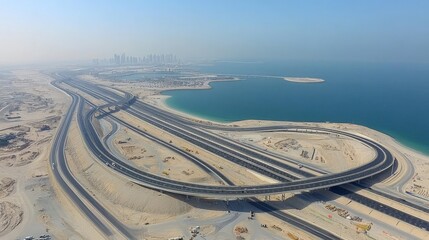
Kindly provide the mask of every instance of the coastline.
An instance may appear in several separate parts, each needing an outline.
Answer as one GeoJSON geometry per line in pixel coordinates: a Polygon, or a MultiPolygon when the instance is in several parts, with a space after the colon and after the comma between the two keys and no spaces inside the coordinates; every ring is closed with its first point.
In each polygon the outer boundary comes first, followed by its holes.
{"type": "MultiPolygon", "coordinates": [[[[354,124],[350,123],[342,123],[320,122],[299,122],[276,120],[266,120],[250,119],[235,121],[225,121],[201,117],[175,108],[168,105],[167,100],[172,96],[164,95],[163,92],[165,91],[160,91],[159,94],[150,96],[159,99],[150,99],[153,101],[148,102],[164,110],[181,116],[185,118],[202,122],[210,122],[215,124],[228,125],[230,126],[245,122],[261,122],[283,124],[289,124],[300,125],[298,124],[307,125],[334,125],[355,126],[373,131],[378,135],[383,135],[384,138],[389,138],[395,143],[408,151],[411,151],[424,157],[429,158],[429,155],[425,154],[425,153],[404,144],[394,137],[387,133],[384,133],[378,130],[367,127],[363,125],[354,124]]],[[[198,90],[202,88],[188,88],[191,89],[198,90]]],[[[173,89],[176,90],[181,90],[179,89],[173,89]]],[[[170,90],[164,90],[169,91],[170,90]]]]}
{"type": "MultiPolygon", "coordinates": [[[[429,173],[427,165],[429,161],[429,155],[414,149],[410,146],[405,145],[401,142],[388,134],[365,126],[348,123],[314,122],[300,122],[250,119],[237,121],[224,121],[216,119],[204,118],[204,116],[197,116],[182,110],[169,106],[166,101],[171,97],[163,94],[160,90],[157,95],[148,96],[143,99],[146,102],[159,108],[172,113],[199,123],[205,123],[211,125],[219,125],[245,127],[248,126],[269,126],[289,124],[292,125],[301,125],[323,127],[334,129],[340,129],[369,138],[378,142],[394,153],[398,161],[398,172],[387,178],[384,182],[377,184],[381,189],[386,188],[393,190],[393,186],[398,186],[402,194],[411,196],[411,193],[407,193],[416,183],[426,187],[429,180],[424,177],[429,173]],[[401,176],[406,176],[406,180],[401,180],[401,176]]],[[[200,88],[192,88],[195,89],[202,89],[200,88]]]]}
{"type": "MultiPolygon", "coordinates": [[[[219,82],[242,81],[244,77],[248,76],[269,77],[273,77],[285,80],[290,82],[294,81],[298,83],[323,83],[325,80],[318,78],[308,78],[286,77],[255,75],[220,74],[215,74],[218,76],[227,75],[229,76],[234,75],[233,79],[207,79],[202,81],[202,85],[194,86],[171,86],[167,85],[160,87],[149,87],[149,89],[142,94],[134,91],[137,90],[134,87],[128,88],[130,86],[139,87],[139,82],[130,82],[126,81],[122,82],[111,82],[110,80],[104,79],[103,80],[88,76],[81,78],[84,80],[95,81],[101,83],[105,83],[105,80],[109,81],[112,85],[110,86],[116,86],[135,93],[136,96],[145,101],[149,100],[149,103],[156,105],[168,111],[196,121],[220,124],[233,125],[237,122],[250,121],[253,119],[235,121],[231,121],[211,118],[203,116],[199,116],[188,113],[184,110],[182,110],[169,106],[166,101],[170,96],[166,95],[166,92],[178,90],[207,90],[212,89],[211,82],[219,82]],[[156,97],[162,99],[162,103],[156,103],[153,101],[156,97]]],[[[390,137],[405,148],[421,155],[425,157],[429,157],[429,152],[422,151],[419,149],[413,148],[412,143],[408,145],[404,144],[403,142],[391,135],[391,133],[385,133],[375,129],[373,130],[390,137]]],[[[292,123],[299,124],[297,123],[318,124],[318,122],[296,122],[276,120],[272,120],[273,122],[292,123]]],[[[348,123],[337,123],[340,124],[350,124],[348,123]]],[[[262,121],[271,121],[269,120],[260,120],[262,121]]],[[[363,127],[368,128],[368,127],[361,125],[363,127]]],[[[260,121],[258,120],[252,120],[255,121],[260,121]]]]}
{"type": "Polygon", "coordinates": [[[130,84],[129,82],[120,83],[116,82],[112,84],[125,90],[132,92],[143,101],[164,110],[195,122],[211,125],[218,125],[244,127],[249,126],[271,126],[289,124],[287,125],[308,126],[313,126],[344,130],[372,139],[382,144],[394,154],[398,161],[397,172],[379,184],[380,189],[387,188],[393,191],[397,188],[402,190],[400,195],[411,195],[408,192],[414,191],[413,187],[417,184],[423,186],[429,186],[429,169],[429,155],[412,148],[412,146],[408,146],[386,133],[365,126],[348,123],[314,122],[300,122],[268,120],[257,120],[255,119],[235,121],[222,121],[222,119],[215,119],[208,117],[196,115],[188,112],[184,109],[177,108],[168,104],[166,100],[170,98],[165,92],[172,90],[207,90],[212,88],[210,82],[231,81],[242,80],[238,75],[233,79],[220,79],[216,80],[210,79],[206,79],[195,85],[180,86],[176,86],[168,84],[155,87],[149,87],[144,85],[144,83],[135,82],[130,84]],[[405,179],[400,178],[405,175],[405,179]]]}
{"type": "MultiPolygon", "coordinates": [[[[270,121],[286,123],[293,123],[297,124],[302,123],[313,124],[324,123],[322,122],[296,122],[285,120],[269,120],[247,119],[239,120],[235,121],[225,120],[201,116],[192,114],[168,104],[167,100],[170,96],[165,94],[165,92],[175,90],[207,90],[212,88],[210,85],[211,82],[223,82],[241,80],[243,79],[237,77],[233,80],[207,80],[204,85],[204,87],[197,87],[175,88],[175,87],[160,89],[156,92],[157,97],[165,98],[162,104],[157,105],[163,105],[166,109],[168,111],[172,112],[190,119],[193,119],[204,122],[211,122],[221,124],[233,125],[238,122],[246,121],[250,120],[257,121],[270,121]]],[[[363,125],[358,125],[367,128],[372,129],[393,139],[402,146],[425,157],[429,157],[429,153],[421,149],[422,145],[408,140],[396,137],[394,133],[387,132],[373,128],[368,127],[363,125]]],[[[296,78],[300,80],[293,80],[294,82],[299,83],[322,83],[326,81],[318,78],[296,78]]],[[[347,122],[334,122],[337,124],[355,124],[347,122]]],[[[283,77],[284,80],[292,82],[288,77],[283,77]]],[[[272,77],[270,76],[263,76],[266,77],[272,77]]]]}
{"type": "MultiPolygon", "coordinates": [[[[165,91],[160,91],[158,94],[149,96],[142,100],[145,102],[157,107],[161,109],[169,112],[183,117],[194,121],[218,124],[225,125],[229,125],[228,122],[224,121],[220,121],[215,119],[203,118],[205,117],[193,115],[184,111],[179,110],[169,106],[166,101],[167,101],[167,99],[171,98],[171,96],[165,95],[162,93],[165,91]]],[[[197,89],[201,90],[201,87],[197,89]]],[[[203,88],[206,89],[210,89],[208,88],[203,88]]],[[[179,89],[175,89],[173,90],[177,90],[179,89]]]]}

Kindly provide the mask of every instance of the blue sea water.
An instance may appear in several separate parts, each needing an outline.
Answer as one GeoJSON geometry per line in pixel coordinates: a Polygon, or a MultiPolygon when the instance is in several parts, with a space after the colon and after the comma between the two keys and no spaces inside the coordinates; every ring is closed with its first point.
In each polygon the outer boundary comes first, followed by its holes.
{"type": "Polygon", "coordinates": [[[279,78],[267,77],[242,77],[243,81],[219,82],[211,83],[212,88],[207,90],[176,90],[162,92],[172,97],[167,100],[168,105],[176,109],[199,117],[222,122],[228,122],[248,119],[320,122],[343,122],[359,124],[375,129],[390,135],[406,146],[413,148],[429,156],[429,69],[427,65],[397,64],[331,63],[279,62],[258,62],[250,63],[217,62],[212,65],[197,67],[198,71],[210,73],[282,76],[297,77],[313,77],[325,79],[327,82],[311,84],[292,83],[279,78]]]}

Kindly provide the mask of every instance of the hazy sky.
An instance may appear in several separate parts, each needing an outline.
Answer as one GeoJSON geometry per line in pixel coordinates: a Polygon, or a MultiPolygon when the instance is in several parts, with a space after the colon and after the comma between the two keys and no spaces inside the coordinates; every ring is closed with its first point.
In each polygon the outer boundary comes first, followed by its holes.
{"type": "Polygon", "coordinates": [[[203,59],[271,59],[383,61],[429,62],[429,1],[395,0],[288,1],[168,1],[77,1],[12,0],[6,1],[0,0],[0,64],[5,64],[76,60],[110,57],[114,53],[124,53],[141,56],[151,53],[173,53],[182,58],[203,59]]]}

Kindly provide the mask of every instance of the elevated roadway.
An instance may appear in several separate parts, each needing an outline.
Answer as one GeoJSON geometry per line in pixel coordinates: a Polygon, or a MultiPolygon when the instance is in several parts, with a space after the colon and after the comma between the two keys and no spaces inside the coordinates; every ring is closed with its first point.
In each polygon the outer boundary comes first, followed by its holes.
{"type": "MultiPolygon", "coordinates": [[[[385,213],[389,215],[396,216],[400,219],[411,224],[422,228],[429,229],[428,226],[429,226],[427,222],[418,218],[412,216],[406,213],[399,211],[388,206],[383,204],[375,204],[371,200],[359,195],[355,193],[346,193],[345,189],[339,186],[334,189],[336,193],[344,195],[352,199],[365,205],[366,202],[371,203],[370,207],[385,213]]],[[[223,127],[223,130],[248,131],[252,130],[253,131],[257,130],[260,131],[279,131],[286,130],[299,131],[307,133],[312,133],[310,132],[321,134],[325,129],[314,128],[310,128],[305,126],[299,129],[295,126],[289,126],[285,127],[280,125],[279,127],[259,128],[239,128],[223,127]]],[[[109,97],[113,97],[107,91],[103,91],[104,100],[109,101],[113,101],[115,100],[109,97]]],[[[145,118],[141,119],[147,121],[150,123],[163,122],[164,118],[159,117],[159,120],[153,119],[152,120],[145,118]]],[[[328,130],[332,130],[324,133],[328,134],[342,134],[345,132],[328,129],[328,130]]],[[[411,207],[415,207],[414,205],[406,201],[395,199],[397,198],[392,198],[393,200],[398,201],[407,205],[411,207]]],[[[78,87],[85,92],[89,91],[90,95],[95,93],[94,90],[87,89],[87,85],[82,89],[82,86],[78,87]]],[[[128,112],[137,106],[145,104],[138,101],[134,105],[127,110],[128,112]]],[[[176,116],[177,121],[186,123],[186,119],[182,119],[176,116]]],[[[161,129],[167,130],[166,125],[161,125],[161,129]]],[[[243,189],[246,193],[250,187],[248,186],[243,189]]],[[[299,173],[300,169],[295,169],[296,172],[303,175],[305,175],[301,173],[299,173]]],[[[254,152],[246,150],[249,154],[253,154],[254,152]]],[[[268,195],[271,193],[262,193],[262,195],[268,195]]],[[[139,114],[135,114],[135,116],[140,117],[141,113],[139,114]]],[[[215,129],[215,127],[220,128],[217,126],[209,126],[215,129]]],[[[393,155],[389,157],[394,161],[393,155]]],[[[245,195],[244,194],[240,194],[240,197],[245,195]]],[[[101,97],[96,94],[95,97],[101,97]]],[[[385,152],[390,153],[389,151],[385,150],[385,152]]],[[[160,114],[156,114],[157,118],[160,114]]],[[[423,211],[428,209],[423,208],[423,211]]],[[[155,107],[149,106],[153,109],[155,107]]],[[[284,181],[288,181],[286,178],[284,181]]],[[[146,108],[148,106],[143,106],[146,108]]],[[[158,110],[161,112],[163,110],[158,110]]],[[[228,196],[225,198],[229,198],[228,196]]]]}
{"type": "MultiPolygon", "coordinates": [[[[300,131],[304,132],[309,133],[312,131],[317,132],[320,134],[325,130],[323,129],[316,129],[304,127],[300,129],[294,129],[290,127],[285,131],[291,131],[289,130],[296,131],[300,131]]],[[[427,223],[417,218],[410,218],[407,222],[408,222],[414,225],[423,227],[428,225],[427,224],[427,223]]],[[[250,129],[234,129],[238,131],[249,130],[255,131],[253,130],[259,130],[264,131],[262,130],[268,131],[273,130],[273,128],[269,129],[259,129],[251,128],[253,129],[248,128],[250,129]]],[[[109,101],[116,101],[113,99],[105,96],[104,100],[109,101]]],[[[331,132],[326,134],[341,134],[344,132],[340,132],[334,133],[335,132],[331,132]]],[[[137,101],[135,105],[130,108],[134,108],[134,106],[142,104],[142,103],[137,101]]],[[[359,199],[355,200],[359,202],[362,201],[366,201],[364,198],[360,198],[360,201],[359,199]]],[[[161,126],[161,129],[166,130],[165,126],[161,126]]],[[[372,204],[375,207],[380,206],[382,205],[372,204]]],[[[387,205],[386,207],[387,211],[391,211],[387,205]]],[[[409,218],[409,216],[405,216],[400,218],[400,219],[406,217],[404,218],[409,218]]],[[[106,96],[110,96],[112,95],[106,94],[103,95],[106,96]]],[[[159,114],[153,114],[159,117],[159,114]]],[[[179,129],[175,128],[178,130],[182,130],[183,132],[183,129],[179,129]]],[[[227,129],[231,131],[231,128],[227,129]]],[[[159,120],[158,120],[160,122],[164,122],[159,120]]],[[[263,195],[268,195],[264,193],[263,195]]],[[[274,129],[277,130],[281,130],[279,129],[274,129]]],[[[391,156],[392,158],[393,160],[393,156],[391,156]]],[[[189,194],[187,195],[191,195],[193,194],[189,194]]],[[[88,89],[84,90],[87,91],[88,89]]],[[[390,215],[388,212],[387,213],[390,215]]]]}
{"type": "MultiPolygon", "coordinates": [[[[318,128],[313,130],[330,133],[340,134],[352,138],[365,144],[374,149],[376,156],[374,160],[369,163],[344,172],[296,180],[292,182],[283,182],[275,184],[252,186],[208,186],[172,180],[148,173],[124,164],[113,155],[106,152],[94,129],[91,126],[90,117],[85,117],[82,125],[85,130],[85,134],[84,138],[89,147],[97,154],[103,157],[107,164],[117,163],[117,170],[145,186],[158,190],[180,194],[192,196],[216,198],[236,198],[258,196],[280,194],[290,192],[295,192],[308,191],[316,189],[322,189],[360,180],[382,172],[392,166],[394,159],[392,155],[382,146],[376,142],[353,134],[336,130],[318,128]]],[[[199,144],[206,149],[209,147],[202,142],[197,142],[193,140],[199,137],[195,136],[184,135],[185,140],[189,140],[193,143],[199,144]]],[[[306,131],[307,127],[298,128],[294,126],[284,130],[292,132],[306,131]]],[[[168,132],[177,130],[163,126],[159,126],[168,132]]],[[[152,121],[150,123],[158,127],[160,122],[152,121]]],[[[87,116],[92,116],[92,112],[87,116]]],[[[128,107],[127,111],[131,110],[128,107]]]]}
{"type": "MultiPolygon", "coordinates": [[[[53,153],[51,158],[53,171],[55,170],[56,163],[69,174],[69,180],[75,182],[76,191],[83,195],[86,201],[93,205],[97,210],[101,214],[125,236],[129,239],[135,239],[128,229],[127,229],[109,213],[93,198],[89,195],[87,193],[74,178],[68,169],[64,154],[66,134],[75,108],[76,108],[76,100],[80,98],[79,111],[82,114],[84,100],[80,97],[68,92],[73,98],[73,103],[68,112],[65,121],[64,119],[65,125],[63,123],[59,128],[61,132],[58,134],[55,140],[56,144],[52,150],[53,153]]],[[[331,239],[335,240],[342,239],[335,234],[320,228],[310,223],[289,214],[282,212],[266,203],[260,202],[254,199],[249,203],[258,208],[263,210],[281,220],[286,222],[315,236],[320,239],[331,239]]],[[[108,238],[113,238],[112,233],[104,222],[97,217],[80,199],[72,190],[70,193],[75,195],[75,202],[93,222],[108,238]]],[[[219,177],[227,184],[234,184],[221,175],[219,177]]],[[[67,189],[69,185],[65,184],[62,188],[67,189]]],[[[58,87],[60,86],[54,85],[54,86],[58,87]]]]}

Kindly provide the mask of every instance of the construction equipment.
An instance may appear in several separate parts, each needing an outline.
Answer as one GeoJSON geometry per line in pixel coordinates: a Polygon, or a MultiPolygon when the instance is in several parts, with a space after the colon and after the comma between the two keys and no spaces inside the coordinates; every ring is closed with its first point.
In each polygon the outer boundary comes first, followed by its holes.
{"type": "Polygon", "coordinates": [[[359,233],[367,233],[372,227],[373,223],[363,223],[355,222],[351,221],[350,223],[355,226],[356,226],[356,231],[359,233]]]}
{"type": "Polygon", "coordinates": [[[183,240],[184,238],[182,235],[181,237],[177,237],[169,238],[169,240],[183,240]]]}
{"type": "Polygon", "coordinates": [[[278,227],[280,226],[272,225],[272,228],[281,232],[282,230],[283,232],[282,228],[278,227]]]}
{"type": "Polygon", "coordinates": [[[190,230],[191,233],[194,234],[198,234],[200,230],[200,226],[194,226],[196,227],[191,227],[190,230]]]}
{"type": "Polygon", "coordinates": [[[290,232],[288,232],[287,235],[290,239],[295,240],[299,240],[299,237],[298,237],[290,232]]]}
{"type": "Polygon", "coordinates": [[[245,227],[241,226],[237,226],[235,229],[235,232],[238,234],[248,233],[248,229],[245,227]]]}

